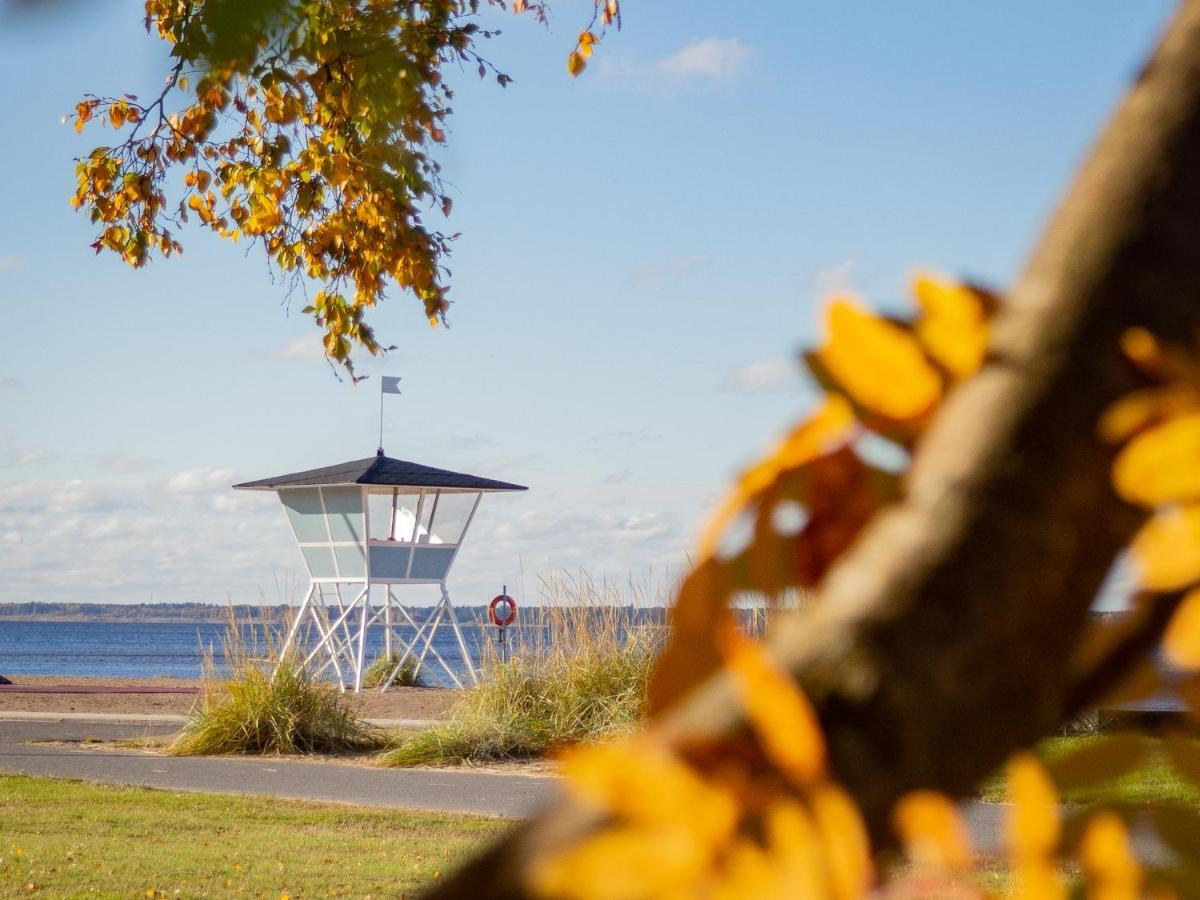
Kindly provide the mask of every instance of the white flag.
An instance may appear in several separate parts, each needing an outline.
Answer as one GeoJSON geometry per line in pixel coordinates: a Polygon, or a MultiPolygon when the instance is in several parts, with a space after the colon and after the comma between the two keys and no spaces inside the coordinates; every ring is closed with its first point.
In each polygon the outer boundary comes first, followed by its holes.
{"type": "Polygon", "coordinates": [[[401,377],[381,376],[381,393],[401,394],[399,387],[401,377]]]}

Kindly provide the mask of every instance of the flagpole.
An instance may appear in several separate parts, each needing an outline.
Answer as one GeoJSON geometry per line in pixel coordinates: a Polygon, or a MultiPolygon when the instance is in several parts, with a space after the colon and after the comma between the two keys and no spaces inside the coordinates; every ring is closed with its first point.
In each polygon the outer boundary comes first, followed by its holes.
{"type": "Polygon", "coordinates": [[[383,441],[383,427],[384,405],[384,394],[383,387],[384,383],[381,375],[380,380],[380,419],[379,440],[378,451],[377,455],[384,456],[383,441]]]}

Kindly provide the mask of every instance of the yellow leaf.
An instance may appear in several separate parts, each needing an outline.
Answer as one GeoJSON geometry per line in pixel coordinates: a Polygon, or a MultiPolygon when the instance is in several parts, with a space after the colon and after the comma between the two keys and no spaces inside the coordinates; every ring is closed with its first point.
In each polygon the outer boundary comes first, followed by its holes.
{"type": "Polygon", "coordinates": [[[732,836],[737,820],[737,806],[729,795],[707,783],[689,767],[659,744],[646,740],[631,739],[624,742],[583,746],[571,749],[561,757],[561,773],[568,778],[568,789],[585,803],[632,822],[651,823],[671,823],[683,818],[698,838],[708,845],[717,845],[732,836]]]}
{"type": "Polygon", "coordinates": [[[777,874],[766,851],[753,841],[744,839],[738,841],[727,854],[724,870],[720,879],[712,888],[711,900],[744,900],[748,898],[769,898],[778,894],[777,874]]]}
{"type": "Polygon", "coordinates": [[[820,839],[813,822],[802,806],[795,801],[786,800],[774,803],[767,811],[765,826],[768,849],[768,858],[776,872],[775,889],[765,896],[785,896],[801,898],[816,898],[829,896],[821,876],[823,859],[820,839]]]}
{"type": "Polygon", "coordinates": [[[1121,348],[1127,357],[1142,371],[1153,374],[1161,371],[1164,361],[1164,354],[1156,338],[1146,329],[1139,327],[1125,329],[1120,339],[1121,348]]]}
{"type": "Polygon", "coordinates": [[[906,794],[897,804],[893,812],[893,823],[910,860],[919,865],[931,866],[939,869],[964,870],[971,864],[972,850],[968,833],[955,804],[942,793],[926,790],[918,790],[906,794]]]}
{"type": "Polygon", "coordinates": [[[1131,547],[1133,557],[1143,588],[1154,591],[1170,591],[1182,589],[1200,580],[1200,505],[1189,505],[1182,507],[1170,507],[1160,510],[1142,527],[1133,540],[1131,547]]]}
{"type": "Polygon", "coordinates": [[[650,826],[609,827],[558,853],[545,854],[533,864],[530,879],[538,896],[578,900],[626,900],[642,897],[683,897],[699,895],[699,883],[712,867],[712,854],[709,848],[697,842],[681,821],[650,826]]]}
{"type": "Polygon", "coordinates": [[[925,357],[917,340],[901,328],[863,309],[847,298],[832,300],[827,311],[828,338],[816,355],[831,377],[857,402],[867,409],[894,421],[905,422],[917,419],[930,411],[939,399],[941,392],[941,378],[925,357]]]}
{"type": "Polygon", "coordinates": [[[1061,875],[1053,863],[1040,859],[1033,859],[1018,863],[1015,867],[1016,885],[1011,895],[1024,900],[1066,900],[1068,895],[1061,875]]]}
{"type": "Polygon", "coordinates": [[[1169,661],[1178,668],[1190,670],[1200,670],[1200,589],[1194,589],[1186,595],[1167,626],[1163,639],[1163,648],[1169,661]]]}
{"type": "Polygon", "coordinates": [[[825,742],[815,712],[801,690],[788,673],[779,666],[760,642],[748,640],[732,630],[726,633],[723,645],[727,668],[740,701],[767,757],[796,785],[808,785],[823,772],[825,764],[825,742]]]}
{"type": "Polygon", "coordinates": [[[1060,820],[1057,795],[1050,779],[1045,770],[1035,757],[1025,751],[1014,755],[1008,763],[1009,798],[1012,804],[1007,823],[1007,839],[1014,856],[1040,858],[1047,857],[1055,851],[1060,838],[1060,820]]]}
{"type": "Polygon", "coordinates": [[[844,790],[828,782],[822,782],[807,795],[817,829],[823,842],[825,864],[830,876],[832,896],[838,900],[856,900],[867,895],[872,878],[872,869],[870,843],[862,818],[852,799],[844,790]]]}
{"type": "Polygon", "coordinates": [[[1200,412],[1178,416],[1139,434],[1118,454],[1113,467],[1114,486],[1121,497],[1130,502],[1151,507],[1166,503],[1200,499],[1200,412]]]}
{"type": "Polygon", "coordinates": [[[734,627],[727,603],[730,587],[729,573],[723,563],[710,556],[697,564],[683,581],[670,614],[670,625],[666,644],[655,665],[649,685],[648,708],[652,716],[660,713],[718,669],[722,661],[719,645],[719,635],[734,627]]]}
{"type": "Polygon", "coordinates": [[[715,553],[719,541],[729,524],[750,500],[770,486],[782,472],[796,468],[849,442],[855,432],[856,422],[852,409],[843,397],[830,393],[814,414],[794,429],[761,460],[741,475],[734,489],[708,521],[700,538],[700,556],[705,558],[715,553]]]}
{"type": "Polygon", "coordinates": [[[1113,444],[1119,444],[1148,426],[1181,414],[1200,411],[1200,395],[1191,385],[1179,384],[1170,384],[1158,387],[1146,388],[1132,392],[1113,403],[1102,416],[1098,425],[1098,433],[1103,441],[1113,444]]]}
{"type": "Polygon", "coordinates": [[[921,315],[916,324],[916,333],[930,355],[957,379],[964,379],[974,374],[981,367],[986,354],[988,330],[984,305],[979,295],[968,286],[926,275],[919,275],[913,280],[912,289],[921,309],[921,315]]]}
{"type": "Polygon", "coordinates": [[[733,795],[708,783],[661,745],[644,739],[574,748],[562,756],[562,772],[567,778],[566,789],[586,804],[614,818],[603,831],[538,862],[531,873],[534,885],[543,895],[561,897],[614,898],[641,896],[685,896],[697,894],[699,880],[710,874],[715,859],[734,837],[739,812],[733,795]]]}
{"type": "Polygon", "coordinates": [[[567,66],[569,74],[573,77],[578,76],[586,67],[586,62],[583,56],[578,52],[572,52],[568,58],[567,66]]]}
{"type": "Polygon", "coordinates": [[[1125,825],[1119,816],[1110,811],[1100,811],[1091,817],[1082,838],[1080,856],[1089,881],[1089,897],[1098,900],[1136,900],[1140,895],[1142,871],[1133,854],[1125,825]]]}

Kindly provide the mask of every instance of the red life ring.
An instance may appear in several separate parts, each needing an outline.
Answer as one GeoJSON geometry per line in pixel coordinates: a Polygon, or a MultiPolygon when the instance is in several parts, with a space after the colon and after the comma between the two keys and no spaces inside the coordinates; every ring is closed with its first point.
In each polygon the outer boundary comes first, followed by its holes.
{"type": "Polygon", "coordinates": [[[492,598],[488,609],[489,619],[493,625],[504,627],[514,622],[517,616],[517,605],[515,600],[507,594],[502,594],[492,598]],[[497,613],[497,608],[502,605],[507,606],[507,613],[502,619],[497,613]]]}

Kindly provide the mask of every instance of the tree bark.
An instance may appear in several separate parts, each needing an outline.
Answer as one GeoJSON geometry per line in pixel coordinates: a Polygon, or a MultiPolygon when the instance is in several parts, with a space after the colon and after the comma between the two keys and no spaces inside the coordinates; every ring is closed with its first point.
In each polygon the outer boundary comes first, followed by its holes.
{"type": "MultiPolygon", "coordinates": [[[[1095,423],[1110,403],[1140,383],[1118,347],[1123,330],[1138,324],[1175,341],[1193,343],[1200,320],[1200,0],[1187,0],[1094,149],[994,325],[988,360],[980,374],[952,394],[916,453],[903,500],[883,513],[827,576],[812,613],[777,630],[770,644],[812,697],[827,736],[833,772],[858,801],[876,842],[887,845],[889,812],[902,794],[919,787],[965,796],[1010,753],[1051,730],[1082,701],[1076,689],[1081,676],[1070,664],[1087,625],[1087,613],[1109,567],[1143,518],[1114,495],[1109,480],[1114,450],[1098,441],[1095,423]]],[[[443,883],[432,896],[523,897],[518,873],[530,857],[576,839],[598,824],[587,812],[563,801],[443,883]]],[[[744,725],[728,681],[718,674],[651,727],[678,745],[725,735],[744,725]]]]}

